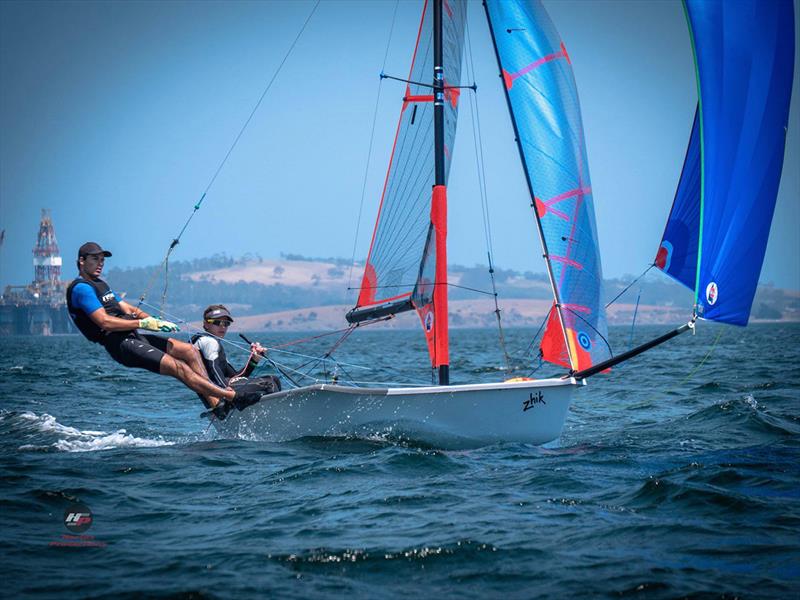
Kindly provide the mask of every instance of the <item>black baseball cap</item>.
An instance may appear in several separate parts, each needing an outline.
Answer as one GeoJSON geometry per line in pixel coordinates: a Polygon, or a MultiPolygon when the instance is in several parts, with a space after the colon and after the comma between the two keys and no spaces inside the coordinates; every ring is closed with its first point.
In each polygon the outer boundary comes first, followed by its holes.
{"type": "Polygon", "coordinates": [[[223,305],[211,305],[206,308],[203,315],[204,319],[209,320],[227,319],[232,322],[234,320],[230,314],[229,310],[223,305]]]}
{"type": "Polygon", "coordinates": [[[112,252],[105,250],[98,244],[94,242],[87,242],[82,245],[79,249],[78,254],[78,258],[83,257],[90,255],[101,254],[106,257],[112,257],[112,252]]]}

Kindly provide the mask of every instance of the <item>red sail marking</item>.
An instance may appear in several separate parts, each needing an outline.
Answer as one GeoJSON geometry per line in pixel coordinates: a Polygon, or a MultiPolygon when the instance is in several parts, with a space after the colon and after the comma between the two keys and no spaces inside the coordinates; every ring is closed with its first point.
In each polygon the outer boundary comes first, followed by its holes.
{"type": "MultiPolygon", "coordinates": [[[[573,246],[573,242],[575,233],[575,229],[577,221],[577,216],[584,197],[584,193],[581,193],[576,196],[576,201],[573,213],[572,227],[569,233],[565,259],[569,260],[570,252],[573,246]]],[[[559,288],[560,290],[562,288],[566,274],[566,270],[563,270],[560,277],[559,288]]],[[[571,266],[576,266],[582,269],[582,265],[579,265],[573,261],[569,261],[574,264],[567,263],[571,266]]],[[[590,192],[590,188],[586,188],[590,192]]]]}
{"type": "Polygon", "coordinates": [[[582,264],[579,263],[567,257],[558,256],[550,255],[549,259],[563,263],[574,268],[579,269],[579,270],[583,268],[582,264]]]}
{"type": "Polygon", "coordinates": [[[408,95],[403,98],[404,103],[403,106],[403,111],[406,107],[409,103],[420,102],[432,102],[434,99],[433,95],[408,95]]]}
{"type": "Polygon", "coordinates": [[[658,269],[665,270],[669,257],[669,250],[663,245],[659,247],[654,263],[658,269]]]}
{"type": "Polygon", "coordinates": [[[561,58],[565,58],[569,64],[572,64],[562,41],[560,51],[543,57],[524,67],[515,73],[510,73],[504,69],[502,75],[507,89],[511,89],[514,80],[524,75],[546,63],[561,58]]]}
{"type": "Polygon", "coordinates": [[[542,359],[553,364],[559,365],[569,369],[571,366],[564,336],[559,316],[554,304],[550,311],[545,331],[540,345],[540,349],[542,353],[542,359]]]}
{"type": "Polygon", "coordinates": [[[453,12],[448,1],[444,0],[443,5],[450,18],[454,17],[453,16],[453,12]]]}
{"type": "Polygon", "coordinates": [[[591,309],[587,307],[582,305],[570,304],[562,304],[562,306],[574,312],[580,312],[586,314],[591,313],[591,309]]]}
{"type": "Polygon", "coordinates": [[[446,99],[450,101],[451,105],[456,109],[460,95],[460,88],[454,87],[447,87],[448,84],[446,79],[444,79],[445,90],[444,91],[446,99]]]}
{"type": "MultiPolygon", "coordinates": [[[[401,111],[397,126],[396,131],[386,175],[376,220],[371,240],[363,282],[366,283],[367,269],[371,267],[373,279],[377,277],[374,268],[369,260],[372,256],[372,252],[375,241],[383,205],[387,188],[397,142],[402,123],[403,115],[406,104],[404,101],[401,111]]],[[[409,72],[409,80],[412,76],[421,37],[422,28],[424,24],[428,0],[425,0],[423,7],[421,20],[419,25],[417,38],[409,72]]],[[[374,304],[375,288],[375,282],[371,285],[366,286],[362,284],[362,289],[359,295],[359,299],[358,306],[362,306],[360,300],[366,289],[372,289],[371,296],[374,304]]],[[[407,84],[406,94],[407,96],[410,90],[407,84]]]]}
{"type": "Polygon", "coordinates": [[[543,218],[547,213],[551,213],[563,219],[568,221],[569,219],[568,215],[565,213],[549,206],[547,202],[544,202],[537,197],[534,197],[534,200],[537,214],[539,218],[543,218]]]}
{"type": "Polygon", "coordinates": [[[537,197],[534,198],[537,213],[540,218],[545,216],[548,212],[568,221],[570,220],[567,214],[563,212],[553,208],[553,205],[566,199],[574,197],[587,195],[591,193],[591,187],[581,187],[565,192],[545,201],[543,201],[537,197]]]}
{"type": "MultiPolygon", "coordinates": [[[[403,105],[401,111],[404,111],[409,103],[426,102],[434,102],[434,97],[432,94],[428,95],[411,95],[409,87],[407,85],[406,94],[403,99],[403,105]]],[[[444,93],[446,98],[454,108],[457,106],[460,95],[460,89],[455,87],[450,88],[445,87],[444,93]]],[[[447,82],[445,79],[445,86],[447,86],[447,82]]]]}
{"type": "Polygon", "coordinates": [[[376,273],[374,267],[371,263],[367,263],[362,280],[362,285],[357,303],[358,306],[361,306],[375,303],[375,292],[377,281],[376,273]]]}

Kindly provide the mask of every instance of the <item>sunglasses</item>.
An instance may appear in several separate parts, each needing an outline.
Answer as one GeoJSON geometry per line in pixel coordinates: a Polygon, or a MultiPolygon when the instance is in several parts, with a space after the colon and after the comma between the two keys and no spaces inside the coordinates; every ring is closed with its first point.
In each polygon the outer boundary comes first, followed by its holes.
{"type": "Polygon", "coordinates": [[[205,321],[209,324],[211,324],[222,327],[227,328],[231,325],[231,321],[223,319],[219,320],[214,320],[208,319],[205,321]]]}

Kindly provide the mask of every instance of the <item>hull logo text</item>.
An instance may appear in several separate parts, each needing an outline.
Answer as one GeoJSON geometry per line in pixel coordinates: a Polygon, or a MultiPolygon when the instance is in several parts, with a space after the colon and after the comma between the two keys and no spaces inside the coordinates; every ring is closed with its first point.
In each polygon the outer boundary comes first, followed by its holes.
{"type": "Polygon", "coordinates": [[[523,412],[528,410],[532,408],[537,404],[546,404],[542,392],[538,390],[535,394],[530,392],[529,399],[523,401],[523,412]]]}

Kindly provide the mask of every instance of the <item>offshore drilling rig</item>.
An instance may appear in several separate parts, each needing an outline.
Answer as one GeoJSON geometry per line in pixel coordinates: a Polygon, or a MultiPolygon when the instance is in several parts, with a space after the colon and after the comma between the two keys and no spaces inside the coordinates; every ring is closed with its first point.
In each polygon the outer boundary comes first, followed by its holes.
{"type": "Polygon", "coordinates": [[[62,262],[50,213],[48,209],[43,209],[37,239],[33,251],[34,281],[26,286],[7,286],[0,298],[0,335],[49,335],[76,332],[67,312],[65,297],[67,284],[61,280],[61,272],[62,262]]]}

